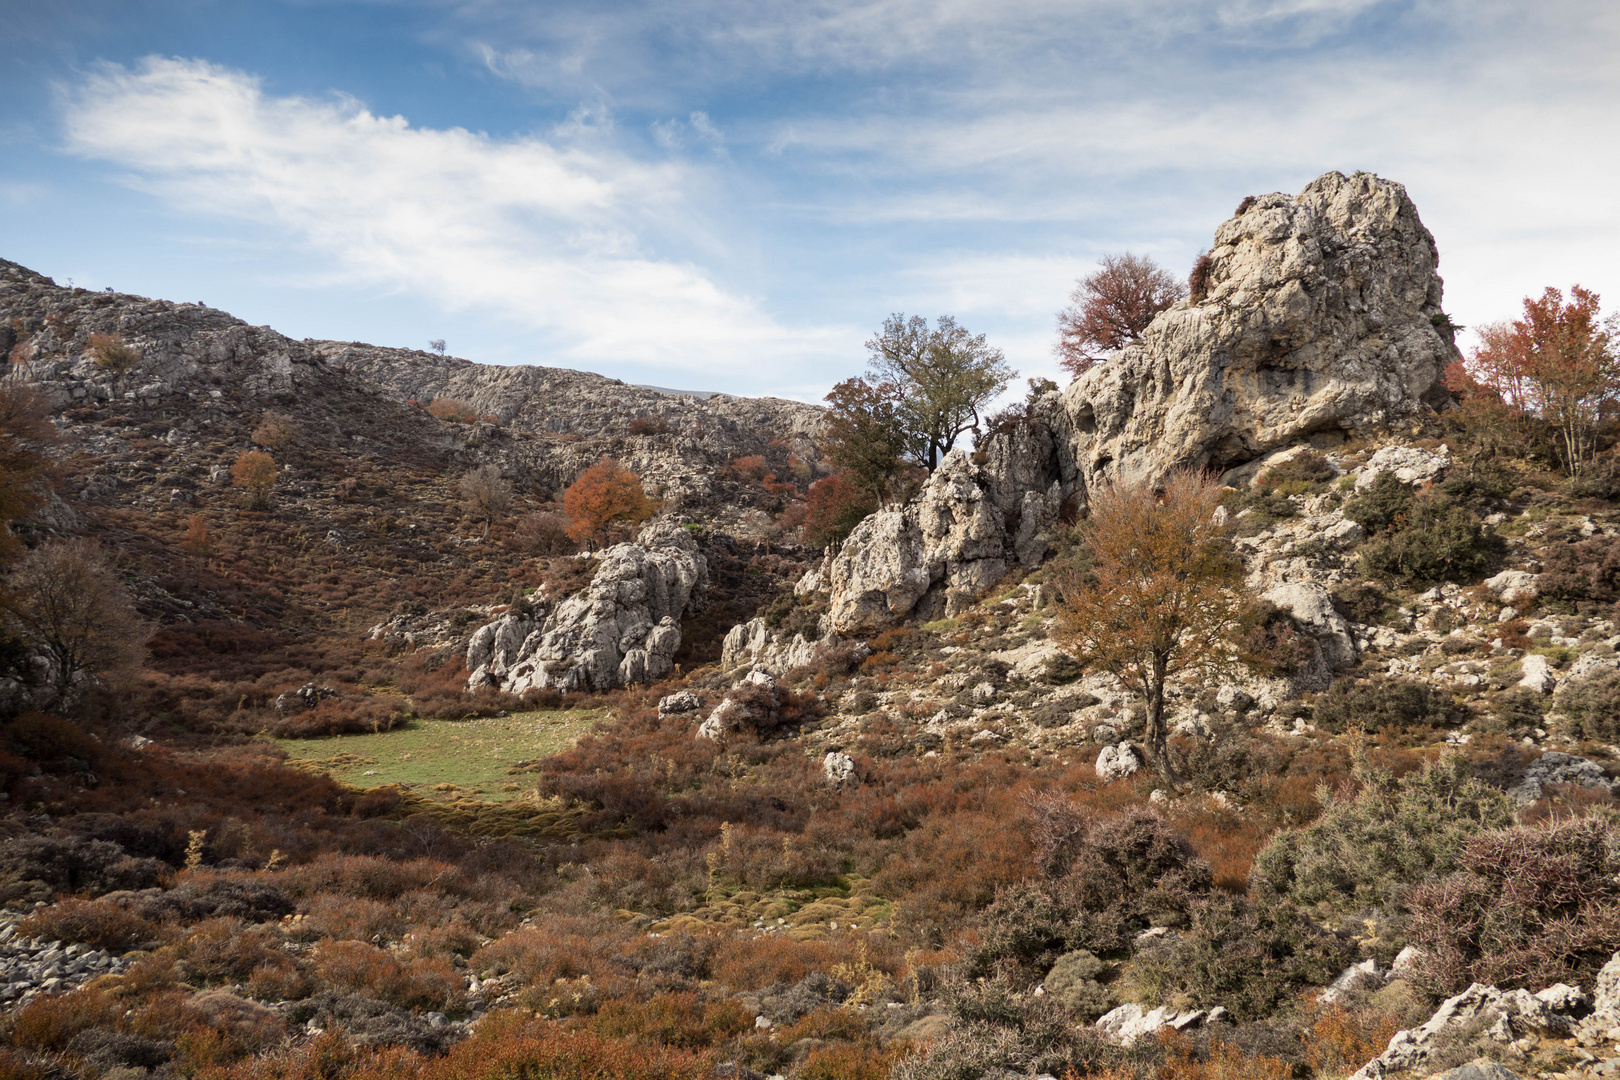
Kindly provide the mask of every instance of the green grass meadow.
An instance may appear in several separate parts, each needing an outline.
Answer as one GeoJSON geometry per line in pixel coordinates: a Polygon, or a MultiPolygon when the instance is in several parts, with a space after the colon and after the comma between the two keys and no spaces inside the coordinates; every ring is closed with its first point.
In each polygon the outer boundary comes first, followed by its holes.
{"type": "Polygon", "coordinates": [[[534,787],[532,778],[509,772],[516,764],[556,754],[569,747],[607,715],[605,709],[525,712],[502,717],[465,720],[417,719],[389,732],[306,739],[274,739],[275,743],[287,752],[289,765],[325,773],[342,782],[362,789],[395,783],[423,796],[451,799],[476,798],[491,801],[511,800],[534,787]]]}

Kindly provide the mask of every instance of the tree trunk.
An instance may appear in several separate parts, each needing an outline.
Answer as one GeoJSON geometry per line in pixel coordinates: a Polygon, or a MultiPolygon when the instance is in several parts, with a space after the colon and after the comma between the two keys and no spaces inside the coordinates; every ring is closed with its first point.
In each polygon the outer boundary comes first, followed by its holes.
{"type": "Polygon", "coordinates": [[[1164,695],[1165,674],[1162,665],[1155,663],[1150,671],[1147,699],[1147,724],[1146,739],[1155,769],[1162,780],[1173,788],[1179,784],[1179,780],[1169,756],[1167,746],[1167,733],[1164,715],[1164,695]]]}

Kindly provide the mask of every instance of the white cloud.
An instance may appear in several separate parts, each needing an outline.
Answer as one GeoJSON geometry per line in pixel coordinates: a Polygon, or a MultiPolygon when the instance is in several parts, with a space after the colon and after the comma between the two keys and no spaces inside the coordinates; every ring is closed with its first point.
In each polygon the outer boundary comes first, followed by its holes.
{"type": "Polygon", "coordinates": [[[70,150],[124,167],[132,182],[187,210],[269,225],[328,260],[336,280],[414,292],[451,309],[480,309],[533,328],[562,355],[539,353],[540,362],[634,363],[708,376],[742,370],[768,356],[785,361],[817,346],[823,332],[784,330],[748,300],[724,291],[701,266],[656,252],[661,240],[681,251],[700,215],[687,195],[702,179],[678,163],[647,164],[616,151],[607,137],[612,118],[599,108],[581,108],[547,138],[498,139],[461,129],[431,130],[370,112],[355,100],[268,96],[254,77],[199,61],[150,58],[133,71],[109,65],[88,79],[67,98],[66,131],[70,150]]]}

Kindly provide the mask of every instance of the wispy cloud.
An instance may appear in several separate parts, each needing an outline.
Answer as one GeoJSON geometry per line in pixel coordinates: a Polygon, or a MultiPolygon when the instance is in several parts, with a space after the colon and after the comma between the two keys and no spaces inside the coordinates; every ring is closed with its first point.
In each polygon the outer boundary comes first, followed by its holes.
{"type": "Polygon", "coordinates": [[[619,152],[605,136],[612,119],[599,108],[582,109],[548,135],[499,139],[465,130],[415,128],[404,117],[375,115],[356,100],[269,96],[254,77],[199,61],[150,58],[136,68],[104,67],[71,93],[66,104],[66,135],[71,151],[118,165],[132,182],[188,210],[268,225],[324,258],[334,278],[419,293],[453,309],[481,309],[535,329],[545,347],[536,359],[585,363],[627,362],[713,376],[768,357],[790,360],[817,344],[819,332],[783,329],[747,298],[734,295],[681,255],[695,214],[687,193],[702,181],[676,160],[648,164],[619,152]],[[660,255],[660,244],[673,237],[674,254],[660,255]]]}

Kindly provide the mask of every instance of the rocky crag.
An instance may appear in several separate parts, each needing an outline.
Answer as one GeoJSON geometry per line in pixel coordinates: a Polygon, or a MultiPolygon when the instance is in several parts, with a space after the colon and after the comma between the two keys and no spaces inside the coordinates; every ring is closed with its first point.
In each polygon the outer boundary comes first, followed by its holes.
{"type": "MultiPolygon", "coordinates": [[[[585,372],[552,367],[483,365],[421,351],[343,342],[292,339],[202,305],[62,287],[23,266],[0,260],[0,352],[11,360],[9,377],[35,385],[50,396],[65,434],[102,458],[114,458],[131,436],[156,434],[177,448],[211,435],[245,441],[266,413],[286,414],[296,420],[301,438],[363,458],[407,455],[453,469],[494,461],[519,489],[552,496],[603,454],[617,458],[673,507],[695,513],[721,508],[723,466],[738,457],[759,454],[786,475],[790,453],[814,465],[820,408],[780,399],[674,395],[585,372]],[[127,370],[98,362],[92,336],[110,338],[130,351],[127,370]],[[423,409],[435,399],[452,399],[466,407],[460,421],[435,418],[423,409]]],[[[187,463],[187,483],[194,485],[217,461],[187,463]]]]}
{"type": "Polygon", "coordinates": [[[536,688],[562,691],[599,690],[658,680],[670,674],[681,639],[680,622],[695,594],[708,587],[708,565],[691,533],[665,521],[643,530],[634,543],[618,544],[603,553],[588,587],[558,600],[548,612],[543,596],[538,607],[509,613],[477,630],[469,643],[466,662],[470,671],[469,688],[491,686],[516,696],[536,688]]]}
{"type": "Polygon", "coordinates": [[[1328,173],[1296,195],[1272,194],[1249,200],[1216,232],[1199,294],[1162,313],[1136,343],[1086,373],[1062,392],[1050,392],[970,455],[955,451],[906,508],[875,514],[860,526],[824,571],[833,630],[843,634],[872,629],[909,615],[932,618],[960,613],[1014,566],[1035,566],[1044,552],[1039,535],[1063,510],[1082,513],[1089,491],[1098,484],[1156,479],[1179,465],[1239,474],[1300,443],[1329,449],[1347,439],[1421,422],[1446,398],[1440,374],[1457,353],[1443,308],[1437,249],[1402,185],[1367,174],[1328,173]]]}

